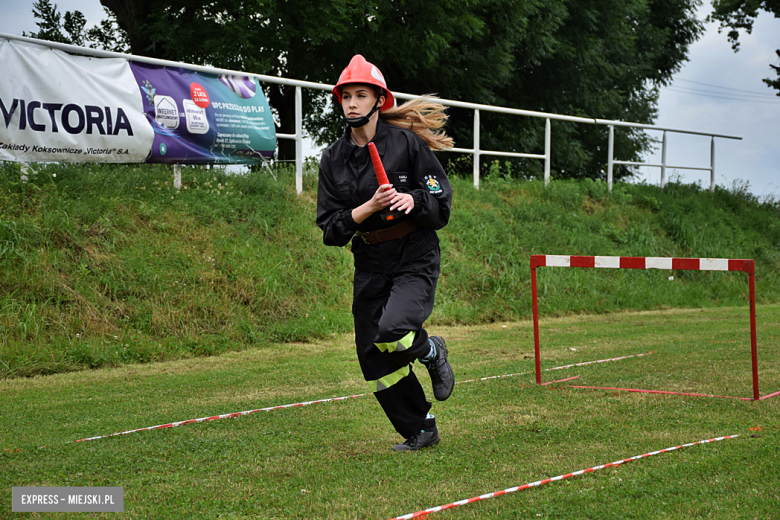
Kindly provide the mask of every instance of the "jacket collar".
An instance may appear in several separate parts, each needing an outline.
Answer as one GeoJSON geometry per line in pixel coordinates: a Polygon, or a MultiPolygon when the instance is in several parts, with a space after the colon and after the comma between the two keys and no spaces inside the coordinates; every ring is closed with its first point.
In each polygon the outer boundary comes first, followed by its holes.
{"type": "MultiPolygon", "coordinates": [[[[380,157],[384,157],[385,153],[388,135],[388,123],[384,122],[380,116],[377,121],[376,133],[371,141],[376,147],[380,157]]],[[[345,144],[343,152],[343,158],[345,162],[347,162],[351,154],[357,147],[352,143],[351,136],[351,129],[348,125],[342,138],[345,144]]]]}

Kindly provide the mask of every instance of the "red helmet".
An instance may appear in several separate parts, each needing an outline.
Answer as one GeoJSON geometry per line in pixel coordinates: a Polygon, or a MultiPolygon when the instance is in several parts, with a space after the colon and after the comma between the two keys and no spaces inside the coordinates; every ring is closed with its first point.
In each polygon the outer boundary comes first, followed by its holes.
{"type": "Polygon", "coordinates": [[[341,104],[342,99],[340,89],[343,85],[356,83],[373,85],[382,88],[386,99],[380,110],[383,111],[393,107],[395,103],[393,94],[388,89],[384,78],[382,74],[376,66],[370,63],[361,55],[357,54],[352,59],[349,64],[342,72],[337,83],[332,92],[341,104]]]}

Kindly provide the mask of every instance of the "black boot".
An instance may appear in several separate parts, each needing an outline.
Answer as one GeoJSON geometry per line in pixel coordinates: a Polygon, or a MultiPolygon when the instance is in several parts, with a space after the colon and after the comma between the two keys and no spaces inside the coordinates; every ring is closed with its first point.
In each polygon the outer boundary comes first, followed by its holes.
{"type": "Polygon", "coordinates": [[[423,424],[423,429],[418,433],[409,438],[403,443],[395,445],[391,448],[395,451],[415,451],[430,446],[438,444],[440,439],[434,418],[426,418],[423,424]]]}
{"type": "Polygon", "coordinates": [[[446,400],[451,394],[454,388],[454,374],[452,368],[447,359],[448,354],[444,339],[439,336],[430,336],[429,340],[435,344],[437,352],[434,358],[429,361],[419,360],[427,367],[431,379],[435,398],[440,401],[446,400]]]}

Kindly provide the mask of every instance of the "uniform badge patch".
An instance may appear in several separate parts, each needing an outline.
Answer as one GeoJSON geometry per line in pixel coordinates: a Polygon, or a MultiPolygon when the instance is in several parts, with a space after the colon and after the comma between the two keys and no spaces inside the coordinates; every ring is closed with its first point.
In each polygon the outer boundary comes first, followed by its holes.
{"type": "Polygon", "coordinates": [[[425,184],[430,191],[434,193],[438,193],[441,192],[441,187],[439,181],[433,176],[427,176],[423,179],[425,180],[425,184]]]}

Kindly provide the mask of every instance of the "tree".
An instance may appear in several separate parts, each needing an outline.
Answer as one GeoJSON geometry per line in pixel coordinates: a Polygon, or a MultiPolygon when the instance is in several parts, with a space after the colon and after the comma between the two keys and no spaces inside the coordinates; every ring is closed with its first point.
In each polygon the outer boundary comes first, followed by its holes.
{"type": "MultiPolygon", "coordinates": [[[[760,11],[774,14],[775,18],[780,18],[780,0],[713,0],[713,12],[708,19],[720,22],[719,31],[728,28],[728,39],[732,44],[732,48],[736,53],[739,49],[739,29],[745,30],[748,34],[752,33],[754,22],[760,11]]],[[[762,80],[769,86],[777,90],[777,95],[780,96],[780,67],[769,64],[778,76],[777,78],[766,78],[762,80]]],[[[774,52],[780,57],[780,48],[774,52]]]]}
{"type": "MultiPolygon", "coordinates": [[[[540,111],[651,123],[656,115],[657,86],[667,83],[685,60],[688,47],[701,33],[702,25],[695,17],[696,0],[616,0],[536,1],[515,2],[494,0],[470,3],[469,14],[478,24],[464,18],[462,32],[445,21],[440,27],[429,22],[421,29],[408,22],[402,31],[395,30],[386,18],[380,21],[379,34],[394,34],[396,45],[373,50],[377,63],[397,63],[384,74],[392,80],[398,76],[406,92],[438,92],[444,97],[540,111]],[[426,33],[450,35],[426,63],[418,57],[426,33]]],[[[553,126],[553,167],[558,175],[570,177],[603,177],[606,169],[607,128],[555,122],[553,126]]],[[[543,121],[483,112],[481,143],[483,149],[525,152],[543,150],[543,121]]],[[[651,145],[642,132],[619,131],[616,135],[616,156],[631,161],[651,145]]],[[[469,148],[472,141],[471,111],[453,110],[450,130],[457,141],[469,148]]],[[[541,162],[530,160],[521,166],[527,171],[541,170],[541,162]]],[[[617,178],[630,174],[626,168],[615,171],[617,178]]]]}
{"type": "MultiPolygon", "coordinates": [[[[651,123],[656,115],[658,87],[668,82],[686,59],[688,47],[701,34],[702,24],[694,17],[699,0],[379,0],[364,3],[357,0],[175,0],[165,3],[148,0],[100,0],[126,34],[134,54],[332,84],[354,53],[360,53],[381,68],[392,90],[413,93],[435,93],[446,98],[541,111],[651,123]]],[[[597,178],[605,175],[607,137],[605,127],[555,123],[553,167],[558,175],[597,178]]],[[[544,134],[542,121],[482,112],[481,148],[531,153],[542,148],[544,134]]],[[[344,130],[339,114],[327,109],[330,93],[304,89],[305,129],[321,143],[330,142],[344,130]]],[[[270,85],[265,88],[270,104],[278,116],[278,131],[294,134],[294,87],[270,85]]],[[[616,157],[630,161],[652,145],[642,132],[621,131],[616,133],[616,157]]],[[[448,130],[463,147],[471,147],[472,111],[452,109],[448,130]]],[[[279,146],[280,159],[293,158],[294,143],[284,139],[279,146]]],[[[518,161],[526,173],[539,172],[540,163],[518,161]]],[[[625,167],[614,172],[617,178],[631,173],[625,167]]],[[[446,154],[444,160],[452,160],[455,154],[446,154]]]]}
{"type": "MultiPolygon", "coordinates": [[[[179,0],[163,3],[146,0],[101,0],[102,4],[116,14],[119,25],[127,32],[133,53],[141,55],[318,82],[330,82],[339,72],[338,65],[348,62],[349,44],[339,47],[364,9],[356,0],[313,1],[255,0],[179,0]]],[[[294,133],[294,87],[272,85],[265,88],[269,103],[278,116],[277,130],[282,133],[294,133]]],[[[324,106],[325,94],[305,91],[306,112],[310,112],[324,106]]],[[[293,159],[295,143],[289,140],[280,140],[278,155],[279,159],[293,159]]]]}
{"type": "Polygon", "coordinates": [[[127,38],[124,32],[115,25],[112,13],[106,10],[108,18],[92,28],[85,30],[86,20],[83,14],[78,10],[66,12],[64,16],[58,11],[56,4],[51,4],[50,0],[37,0],[33,5],[33,16],[39,20],[35,23],[39,28],[39,32],[29,34],[23,33],[24,36],[56,42],[102,49],[118,52],[126,52],[129,48],[127,38]]]}
{"type": "MultiPolygon", "coordinates": [[[[542,12],[530,20],[530,27],[544,26],[545,20],[556,20],[556,26],[548,25],[551,37],[537,35],[522,47],[525,58],[521,66],[514,68],[511,80],[497,91],[497,103],[542,111],[645,123],[652,123],[656,116],[658,86],[667,84],[686,59],[688,46],[702,33],[701,23],[694,18],[697,2],[682,0],[580,0],[561,4],[560,11],[542,12]],[[550,50],[540,56],[528,53],[546,44],[550,50]]],[[[553,130],[553,166],[559,175],[570,177],[600,177],[606,174],[608,128],[578,124],[555,123],[553,130]]],[[[652,146],[642,131],[616,131],[615,152],[617,157],[626,160],[638,160],[639,154],[652,146]]],[[[542,126],[537,122],[522,122],[525,138],[518,143],[527,150],[533,147],[540,150],[543,142],[542,126]]],[[[498,127],[503,133],[487,146],[506,146],[518,132],[510,121],[498,127]]],[[[624,167],[615,170],[616,178],[630,175],[629,170],[624,167]]],[[[498,125],[499,115],[485,118],[486,124],[498,125]]],[[[541,168],[541,163],[533,162],[530,167],[541,168]]]]}

